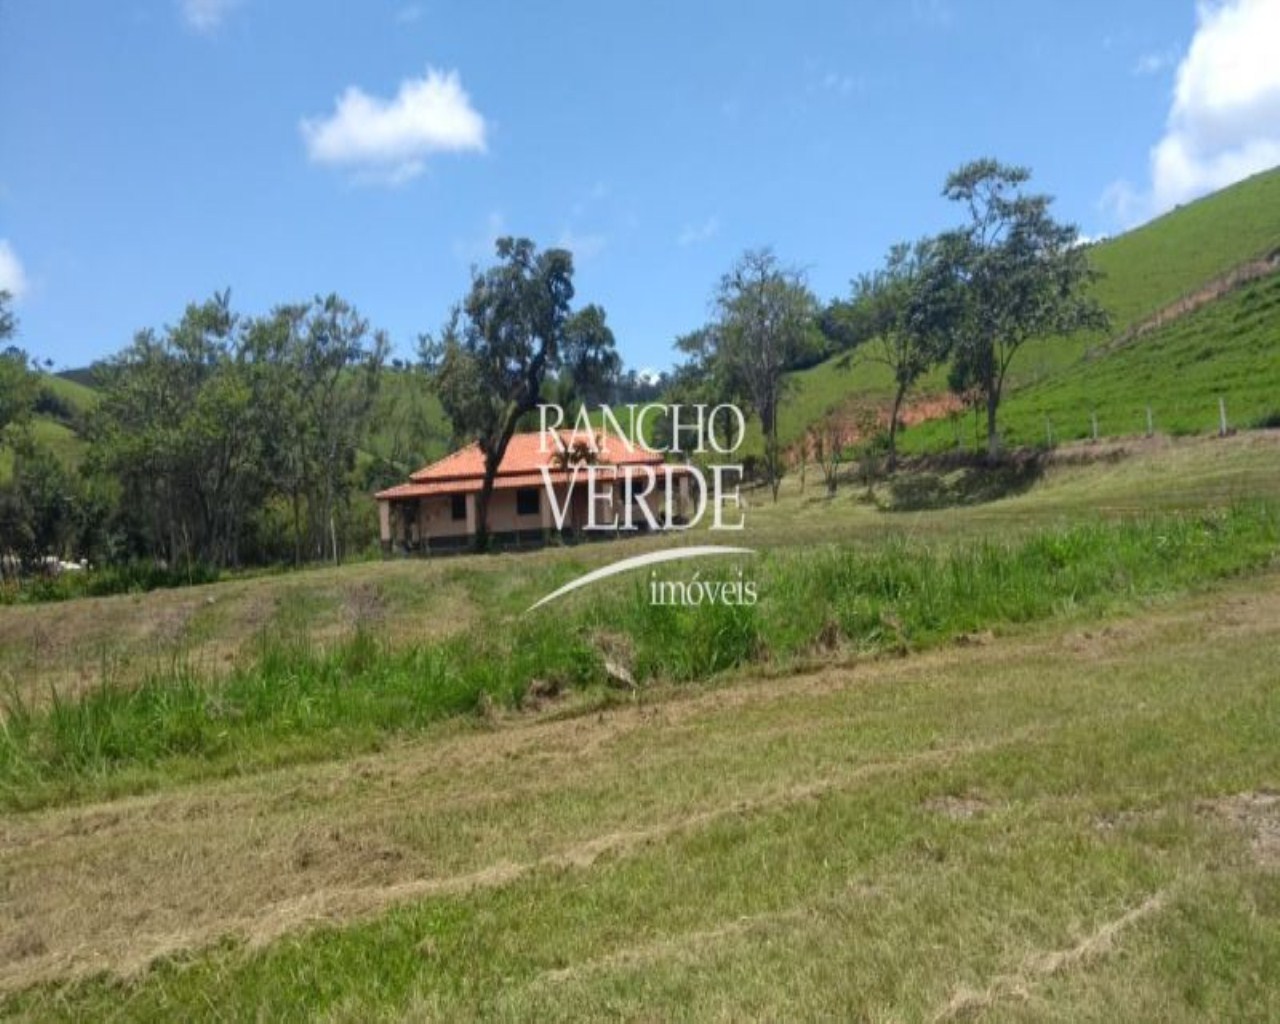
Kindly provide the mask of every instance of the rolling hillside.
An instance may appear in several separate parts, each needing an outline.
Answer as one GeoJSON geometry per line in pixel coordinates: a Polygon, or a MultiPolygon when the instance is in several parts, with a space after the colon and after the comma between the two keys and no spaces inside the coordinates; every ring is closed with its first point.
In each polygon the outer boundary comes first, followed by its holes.
{"type": "MultiPolygon", "coordinates": [[[[1009,444],[1036,444],[1045,440],[1050,427],[1056,442],[1091,436],[1093,414],[1097,413],[1100,435],[1128,435],[1146,432],[1146,409],[1150,407],[1157,432],[1179,434],[1210,432],[1218,428],[1218,397],[1225,400],[1230,427],[1280,425],[1280,273],[1236,291],[1140,339],[1096,358],[1080,358],[1044,379],[1014,391],[1002,406],[1002,429],[1009,444]]],[[[954,425],[935,421],[910,431],[910,447],[919,450],[954,444],[954,425]]]]}
{"type": "MultiPolygon", "coordinates": [[[[1028,345],[1013,364],[1002,416],[1008,419],[1006,433],[1012,442],[1033,443],[1044,439],[1044,415],[1053,417],[1057,437],[1083,436],[1091,429],[1090,414],[1097,410],[1103,433],[1131,433],[1145,428],[1145,404],[1157,405],[1157,430],[1196,431],[1216,426],[1216,395],[1225,388],[1232,422],[1243,426],[1280,408],[1279,311],[1275,277],[1232,291],[1198,311],[1104,354],[1098,351],[1158,311],[1247,262],[1280,250],[1280,169],[1274,169],[1175,210],[1127,234],[1092,246],[1091,255],[1103,276],[1096,286],[1098,297],[1113,318],[1108,334],[1087,334],[1028,345]]],[[[805,427],[829,411],[858,402],[887,402],[892,381],[885,368],[855,356],[845,370],[842,355],[791,376],[795,386],[781,415],[780,431],[784,444],[796,440],[805,427]]],[[[909,450],[955,442],[952,426],[934,424],[907,431],[902,441],[909,450]]],[[[919,390],[925,394],[946,388],[945,369],[929,375],[919,390]]]]}
{"type": "MultiPolygon", "coordinates": [[[[55,374],[40,374],[41,395],[32,424],[32,432],[36,442],[50,450],[68,466],[77,466],[84,452],[84,443],[77,432],[83,417],[97,403],[97,396],[92,388],[81,382],[55,374]]],[[[7,480],[12,472],[13,454],[7,448],[0,451],[0,482],[7,480]]]]}

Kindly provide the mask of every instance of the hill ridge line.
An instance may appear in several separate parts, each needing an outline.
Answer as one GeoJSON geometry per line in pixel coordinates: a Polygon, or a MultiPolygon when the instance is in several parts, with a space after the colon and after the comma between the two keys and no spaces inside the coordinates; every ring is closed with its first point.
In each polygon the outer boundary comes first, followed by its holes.
{"type": "Polygon", "coordinates": [[[1179,320],[1253,282],[1262,279],[1280,271],[1280,246],[1267,254],[1245,261],[1159,309],[1131,326],[1114,338],[1089,350],[1085,356],[1086,361],[1101,358],[1124,348],[1145,336],[1179,320]]]}

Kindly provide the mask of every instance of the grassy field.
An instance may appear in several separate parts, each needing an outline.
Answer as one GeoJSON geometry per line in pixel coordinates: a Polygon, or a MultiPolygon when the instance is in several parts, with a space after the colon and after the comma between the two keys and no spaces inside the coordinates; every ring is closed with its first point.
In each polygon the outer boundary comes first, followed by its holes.
{"type": "MultiPolygon", "coordinates": [[[[1069,443],[993,472],[955,455],[951,422],[907,430],[903,466],[871,485],[851,465],[831,498],[815,474],[787,477],[779,502],[749,491],[741,543],[759,553],[697,568],[704,580],[753,579],[762,597],[753,607],[655,608],[639,575],[526,614],[531,603],[589,569],[662,546],[725,541],[711,533],[237,576],[204,586],[0,608],[0,1017],[19,1019],[857,1019],[1280,1020],[1280,430],[1211,437],[1220,393],[1236,426],[1276,412],[1278,283],[1261,280],[1130,344],[1089,353],[1098,337],[1025,352],[1004,411],[1011,440],[1037,444],[1048,416],[1060,441],[1087,434],[1096,409],[1104,443],[1069,443]],[[1143,438],[1147,403],[1162,434],[1143,438]]],[[[1109,275],[1098,289],[1122,328],[1280,240],[1280,174],[1272,172],[1094,249],[1109,275]]],[[[883,395],[886,376],[827,364],[801,373],[783,435],[852,396],[883,395]]],[[[413,377],[389,374],[378,453],[402,452],[406,425],[426,417],[433,445],[444,443],[438,406],[423,405],[413,377]]],[[[73,458],[78,440],[62,422],[36,425],[73,458]]],[[[83,410],[93,392],[72,384],[60,398],[83,410]]]]}
{"type": "Polygon", "coordinates": [[[1060,450],[1037,477],[981,504],[915,512],[884,511],[891,491],[846,484],[831,501],[790,484],[778,505],[751,498],[743,542],[766,552],[750,565],[765,595],[750,611],[649,609],[635,580],[526,617],[528,603],[585,569],[670,539],[487,556],[356,565],[139,595],[0,609],[0,642],[11,699],[0,744],[0,1014],[21,1019],[472,1018],[847,1017],[869,1019],[1270,1019],[1280,1013],[1280,674],[1280,435],[1269,433],[1060,450]],[[637,686],[610,686],[603,658],[629,666],[637,686]]]}
{"type": "MultiPolygon", "coordinates": [[[[1157,431],[1179,433],[1208,433],[1218,430],[1219,396],[1225,400],[1231,426],[1252,426],[1273,416],[1280,423],[1280,279],[1280,274],[1247,286],[1151,334],[1097,358],[1083,359],[1040,381],[1017,389],[1001,407],[1002,432],[1010,444],[1044,444],[1051,428],[1055,442],[1090,436],[1094,413],[1102,436],[1136,435],[1146,432],[1146,410],[1150,406],[1157,431]]],[[[904,449],[934,450],[954,441],[954,424],[936,421],[908,429],[903,436],[904,449]]],[[[964,422],[966,441],[972,442],[971,417],[964,422]]]]}
{"type": "Polygon", "coordinates": [[[1052,624],[914,656],[701,690],[658,690],[597,715],[500,718],[482,728],[446,723],[423,737],[351,761],[285,769],[146,797],[6,818],[0,854],[10,911],[3,920],[5,1012],[27,1018],[398,1018],[769,1017],[1154,1019],[1273,1018],[1280,1010],[1280,903],[1275,882],[1280,821],[1276,645],[1280,640],[1280,585],[1273,573],[1092,626],[1052,624]]]}
{"type": "MultiPolygon", "coordinates": [[[[68,420],[42,412],[34,416],[31,425],[32,437],[36,442],[49,450],[68,467],[78,466],[84,454],[85,444],[68,420]]],[[[39,387],[64,403],[71,415],[82,415],[96,404],[98,397],[92,388],[84,384],[52,374],[42,373],[39,377],[39,387]]],[[[13,452],[6,447],[0,449],[0,484],[11,478],[13,468],[13,452]]]]}
{"type": "MultiPolygon", "coordinates": [[[[393,648],[433,641],[490,624],[492,616],[513,616],[569,577],[619,557],[617,544],[602,544],[487,556],[377,562],[258,575],[209,585],[39,605],[0,606],[0,680],[28,703],[73,697],[106,683],[132,684],[180,665],[205,675],[251,665],[265,638],[304,639],[321,651],[347,641],[361,625],[374,628],[393,648]]],[[[802,493],[797,476],[787,479],[777,506],[761,492],[747,495],[750,546],[775,550],[832,543],[866,549],[917,538],[935,544],[994,535],[1012,537],[1035,529],[1063,527],[1085,515],[1122,516],[1147,511],[1193,510],[1260,496],[1280,502],[1280,433],[1262,431],[1225,439],[1144,440],[1117,447],[1063,449],[1040,478],[998,500],[956,508],[883,514],[859,484],[847,483],[828,501],[814,473],[802,493]]],[[[623,542],[629,554],[680,541],[652,536],[623,542]]],[[[882,486],[875,497],[887,504],[893,495],[882,486]]]]}
{"type": "Polygon", "coordinates": [[[63,401],[74,410],[81,413],[88,412],[98,403],[99,396],[92,386],[81,381],[56,374],[41,374],[39,385],[63,401]]]}

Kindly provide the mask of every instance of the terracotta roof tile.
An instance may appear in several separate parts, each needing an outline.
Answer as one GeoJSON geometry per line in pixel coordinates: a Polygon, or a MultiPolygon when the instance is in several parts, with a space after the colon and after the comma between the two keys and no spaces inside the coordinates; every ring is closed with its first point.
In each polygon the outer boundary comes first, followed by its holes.
{"type": "MultiPolygon", "coordinates": [[[[429,496],[478,492],[483,484],[483,459],[474,443],[413,474],[410,481],[378,492],[375,497],[381,500],[409,499],[429,496]]],[[[537,432],[514,435],[493,484],[496,490],[543,486],[541,468],[548,467],[553,483],[567,483],[570,471],[552,464],[553,452],[540,452],[537,432]]],[[[610,438],[613,444],[603,443],[597,466],[648,465],[678,477],[688,471],[683,465],[665,465],[660,455],[638,449],[629,453],[617,438],[610,438]]]]}
{"type": "MultiPolygon", "coordinates": [[[[543,467],[555,467],[556,446],[549,437],[545,439],[540,431],[513,434],[498,470],[498,476],[521,473],[536,473],[543,467]]],[[[478,445],[473,443],[411,474],[410,481],[417,483],[440,480],[455,480],[472,477],[484,477],[484,459],[478,445]]],[[[662,464],[662,456],[637,446],[629,451],[625,442],[615,436],[602,431],[597,433],[598,465],[662,464]]],[[[586,439],[568,430],[558,431],[566,447],[586,439]]]]}

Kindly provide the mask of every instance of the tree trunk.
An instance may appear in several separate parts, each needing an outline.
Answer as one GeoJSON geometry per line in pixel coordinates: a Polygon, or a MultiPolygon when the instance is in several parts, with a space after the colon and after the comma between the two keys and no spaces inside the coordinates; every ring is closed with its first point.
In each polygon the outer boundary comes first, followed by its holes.
{"type": "Polygon", "coordinates": [[[762,423],[765,429],[765,460],[773,502],[777,503],[780,487],[780,454],[777,433],[777,425],[776,414],[771,414],[767,424],[762,423]]]}
{"type": "Polygon", "coordinates": [[[892,472],[896,466],[896,436],[900,409],[905,396],[906,386],[900,384],[896,392],[891,412],[888,438],[887,471],[892,472]]]}
{"type": "Polygon", "coordinates": [[[509,437],[502,443],[500,452],[495,459],[486,453],[485,460],[485,473],[481,489],[477,495],[476,506],[476,527],[474,549],[479,554],[488,550],[490,540],[488,520],[488,513],[497,472],[509,441],[509,437]]]}
{"type": "Polygon", "coordinates": [[[997,386],[993,385],[987,389],[986,403],[987,419],[987,461],[994,464],[1000,458],[1000,441],[997,424],[997,415],[999,400],[999,390],[997,386]]]}
{"type": "Polygon", "coordinates": [[[300,493],[295,489],[291,496],[291,500],[293,516],[294,550],[294,558],[295,568],[300,567],[302,563],[302,540],[300,506],[300,493]]]}
{"type": "Polygon", "coordinates": [[[476,518],[476,524],[473,548],[476,553],[483,553],[487,551],[489,546],[488,513],[493,487],[495,474],[487,470],[480,490],[477,495],[475,512],[476,518]]]}

